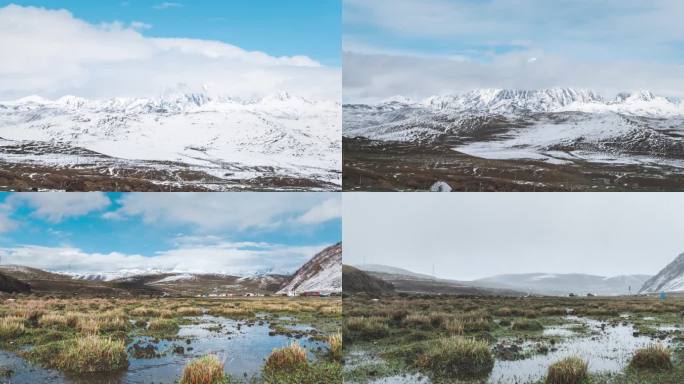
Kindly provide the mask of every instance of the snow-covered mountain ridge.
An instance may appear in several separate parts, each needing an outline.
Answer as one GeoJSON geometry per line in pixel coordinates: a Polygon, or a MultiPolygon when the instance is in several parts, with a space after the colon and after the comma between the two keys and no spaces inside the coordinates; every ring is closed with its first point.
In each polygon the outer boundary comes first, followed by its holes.
{"type": "Polygon", "coordinates": [[[10,101],[0,101],[0,108],[19,110],[35,110],[43,108],[50,108],[70,110],[82,110],[135,113],[154,113],[167,114],[235,107],[259,107],[265,109],[274,108],[283,108],[299,112],[314,112],[322,107],[328,109],[338,107],[339,103],[329,100],[312,100],[283,91],[260,98],[245,98],[221,94],[212,94],[203,92],[173,93],[155,98],[144,98],[122,97],[107,99],[89,99],[71,95],[64,96],[56,99],[49,99],[34,95],[10,101]]]}
{"type": "Polygon", "coordinates": [[[88,273],[78,273],[66,271],[52,271],[50,272],[70,277],[75,280],[106,281],[122,280],[148,276],[163,276],[164,282],[180,280],[191,280],[201,275],[204,276],[210,275],[220,277],[233,277],[240,276],[240,279],[248,280],[253,279],[263,279],[273,275],[282,275],[287,273],[276,273],[279,271],[261,271],[248,273],[230,272],[221,271],[208,273],[204,272],[194,272],[179,270],[141,269],[128,269],[110,272],[88,273]]]}
{"type": "Polygon", "coordinates": [[[667,116],[684,114],[684,104],[680,100],[656,95],[649,91],[627,92],[621,93],[612,99],[606,98],[591,90],[567,88],[554,88],[538,90],[503,89],[485,89],[475,90],[461,94],[435,96],[429,97],[421,101],[413,101],[407,98],[397,96],[386,100],[373,107],[385,109],[393,109],[405,107],[426,108],[474,113],[500,114],[509,115],[543,112],[563,112],[572,111],[594,113],[612,112],[642,116],[667,116]]]}

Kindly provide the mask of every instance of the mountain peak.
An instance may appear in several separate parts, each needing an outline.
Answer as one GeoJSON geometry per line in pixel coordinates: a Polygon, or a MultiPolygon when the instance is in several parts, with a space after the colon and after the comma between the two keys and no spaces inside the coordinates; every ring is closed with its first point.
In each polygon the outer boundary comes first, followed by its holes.
{"type": "Polygon", "coordinates": [[[654,293],[663,291],[668,292],[680,292],[684,291],[684,253],[681,253],[655,276],[645,282],[640,291],[642,293],[654,293]]]}
{"type": "Polygon", "coordinates": [[[342,288],[342,244],[338,243],[326,248],[317,254],[300,268],[294,275],[291,280],[278,291],[278,294],[288,294],[293,293],[300,294],[306,292],[314,292],[337,293],[341,292],[342,288]]]}

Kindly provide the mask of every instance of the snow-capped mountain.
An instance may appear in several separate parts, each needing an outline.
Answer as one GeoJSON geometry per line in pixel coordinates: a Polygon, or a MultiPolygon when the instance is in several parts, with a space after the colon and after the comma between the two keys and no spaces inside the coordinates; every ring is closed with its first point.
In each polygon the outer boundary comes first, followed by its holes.
{"type": "Polygon", "coordinates": [[[51,271],[51,272],[70,277],[75,280],[102,281],[113,281],[120,280],[135,279],[143,277],[148,278],[158,277],[158,280],[151,279],[150,281],[161,283],[190,280],[196,280],[198,276],[202,276],[211,275],[219,277],[229,277],[246,281],[254,281],[262,279],[267,279],[271,276],[280,276],[279,271],[268,270],[245,273],[219,271],[211,273],[201,272],[191,272],[180,270],[142,269],[123,269],[118,271],[90,273],[80,273],[68,271],[51,271]]]}
{"type": "Polygon", "coordinates": [[[342,291],[342,244],[338,243],[323,250],[317,254],[309,261],[300,268],[289,281],[278,292],[278,294],[302,293],[307,292],[338,293],[342,291]]]}
{"type": "Polygon", "coordinates": [[[339,184],[341,163],[339,139],[341,124],[339,103],[327,100],[313,101],[283,91],[260,99],[248,99],[204,93],[173,93],[156,99],[136,98],[118,98],[107,100],[90,100],[72,96],[51,100],[36,96],[0,103],[0,146],[25,147],[29,144],[44,143],[60,147],[60,153],[0,151],[0,159],[12,162],[34,162],[57,166],[98,161],[97,154],[116,159],[188,164],[218,178],[244,179],[275,175],[317,179],[339,184]],[[88,150],[92,153],[75,153],[78,148],[88,150]],[[72,151],[64,151],[61,147],[70,147],[72,151]]]}
{"type": "Polygon", "coordinates": [[[544,112],[563,112],[567,111],[590,112],[613,112],[643,116],[667,116],[684,114],[684,104],[676,99],[657,96],[649,91],[642,91],[630,93],[621,93],[611,99],[607,99],[592,90],[567,88],[552,88],[554,89],[531,90],[509,89],[485,89],[475,90],[462,94],[433,96],[421,101],[415,102],[407,98],[398,96],[389,98],[374,107],[381,109],[395,109],[405,107],[421,107],[436,110],[443,110],[463,113],[515,115],[544,112]]]}
{"type": "Polygon", "coordinates": [[[656,275],[644,283],[640,291],[642,293],[655,293],[663,291],[668,292],[684,292],[684,253],[682,253],[673,261],[664,268],[656,275]]]}
{"type": "Polygon", "coordinates": [[[67,271],[53,271],[56,273],[68,276],[75,280],[102,281],[107,281],[122,280],[138,276],[150,276],[166,274],[172,273],[171,274],[175,275],[173,272],[150,269],[141,270],[137,269],[131,269],[127,270],[122,270],[110,272],[86,273],[78,273],[67,271]]]}
{"type": "Polygon", "coordinates": [[[55,294],[70,294],[77,292],[82,295],[122,295],[126,296],[135,295],[163,295],[196,296],[208,295],[219,296],[238,296],[252,294],[271,294],[277,291],[283,284],[289,280],[290,276],[274,274],[264,275],[236,276],[228,274],[204,273],[154,273],[150,271],[141,271],[137,274],[130,271],[118,275],[114,273],[106,273],[86,275],[69,274],[52,272],[30,267],[10,265],[0,265],[0,280],[5,276],[19,281],[30,286],[32,292],[55,294]]]}
{"type": "Polygon", "coordinates": [[[615,98],[607,99],[590,90],[552,89],[534,91],[518,90],[487,89],[473,91],[459,95],[437,96],[421,101],[413,101],[395,98],[376,105],[345,105],[343,109],[344,120],[343,135],[348,138],[361,137],[373,140],[420,143],[438,143],[451,146],[454,150],[473,156],[489,159],[529,159],[561,164],[570,163],[580,160],[596,162],[658,165],[663,164],[684,168],[684,103],[679,100],[655,95],[648,91],[618,94],[615,98]]]}
{"type": "Polygon", "coordinates": [[[559,295],[563,296],[573,293],[580,295],[592,294],[603,295],[624,295],[637,293],[641,286],[651,276],[645,275],[627,275],[610,277],[584,274],[564,274],[531,273],[527,274],[517,274],[499,275],[472,281],[473,285],[495,288],[504,288],[531,293],[549,295],[559,295]]]}

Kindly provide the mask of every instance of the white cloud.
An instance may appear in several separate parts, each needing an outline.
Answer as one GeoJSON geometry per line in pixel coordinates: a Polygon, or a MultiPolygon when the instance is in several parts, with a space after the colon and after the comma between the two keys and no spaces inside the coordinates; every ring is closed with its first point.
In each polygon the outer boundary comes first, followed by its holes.
{"type": "Polygon", "coordinates": [[[11,208],[8,204],[0,204],[0,233],[6,232],[14,229],[18,226],[16,222],[10,218],[11,208]]]}
{"type": "Polygon", "coordinates": [[[147,256],[138,254],[110,253],[106,254],[96,253],[88,253],[76,248],[66,247],[57,247],[25,246],[9,248],[0,248],[0,257],[4,264],[22,265],[51,271],[84,274],[120,272],[161,271],[187,273],[220,273],[240,276],[256,273],[273,273],[288,274],[293,272],[327,245],[297,246],[288,246],[275,244],[216,242],[207,244],[181,247],[147,256]]]}
{"type": "Polygon", "coordinates": [[[178,8],[182,7],[182,4],[175,2],[164,2],[154,6],[153,8],[159,10],[163,10],[173,8],[178,8]]]}
{"type": "Polygon", "coordinates": [[[130,25],[131,28],[137,30],[142,30],[151,29],[152,27],[152,25],[143,22],[137,21],[132,21],[130,25]]]}
{"type": "Polygon", "coordinates": [[[93,192],[91,193],[16,193],[9,196],[6,200],[7,205],[15,208],[20,205],[25,204],[34,210],[33,215],[47,220],[53,222],[58,222],[65,218],[79,216],[105,209],[112,203],[104,193],[93,192]]]}
{"type": "Polygon", "coordinates": [[[336,201],[339,206],[340,197],[327,193],[304,194],[300,193],[257,193],[242,192],[238,193],[136,193],[123,195],[118,202],[122,206],[115,211],[105,214],[105,218],[122,218],[139,216],[147,223],[189,224],[205,230],[212,230],[232,228],[242,230],[249,228],[260,229],[276,228],[289,223],[293,220],[318,208],[321,212],[309,214],[306,224],[313,224],[332,218],[331,211],[335,204],[327,201],[336,201]]]}
{"type": "Polygon", "coordinates": [[[181,86],[185,89],[199,90],[206,86],[226,94],[247,97],[258,97],[282,90],[307,97],[339,99],[341,76],[339,68],[328,68],[305,56],[275,57],[262,52],[251,52],[223,42],[192,39],[146,37],[140,31],[149,26],[140,22],[125,26],[117,22],[95,25],[76,18],[67,11],[10,5],[0,9],[0,52],[5,52],[0,63],[0,99],[12,99],[33,94],[54,98],[69,94],[92,98],[127,97],[157,97],[165,91],[181,86]]]}
{"type": "Polygon", "coordinates": [[[307,211],[297,219],[298,222],[304,224],[317,224],[341,217],[342,204],[340,198],[333,198],[323,202],[307,211]]]}

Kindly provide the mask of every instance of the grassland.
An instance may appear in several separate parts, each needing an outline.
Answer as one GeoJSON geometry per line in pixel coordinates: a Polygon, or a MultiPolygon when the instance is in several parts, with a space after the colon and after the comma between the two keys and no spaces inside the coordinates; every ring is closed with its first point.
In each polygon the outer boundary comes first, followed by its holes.
{"type": "Polygon", "coordinates": [[[342,373],[340,336],[342,305],[340,298],[246,298],[234,299],[166,298],[156,299],[19,297],[4,300],[0,306],[0,349],[14,353],[36,365],[57,370],[71,377],[88,377],[92,375],[126,371],[131,360],[145,358],[158,358],[166,354],[187,352],[191,349],[180,340],[167,350],[157,349],[153,342],[142,345],[134,342],[142,337],[157,342],[161,340],[178,340],[178,332],[181,327],[199,322],[197,316],[209,315],[239,321],[238,326],[248,327],[257,324],[268,324],[271,330],[266,336],[285,335],[294,338],[309,338],[322,342],[325,347],[315,351],[307,351],[297,344],[282,350],[276,350],[268,357],[261,373],[247,377],[241,375],[234,377],[218,372],[215,356],[204,356],[192,360],[189,355],[184,375],[168,382],[181,381],[185,383],[290,383],[293,377],[300,383],[317,383],[340,382],[342,373]],[[298,364],[275,364],[283,354],[289,356],[290,348],[298,348],[298,364]],[[303,330],[295,326],[303,322],[312,326],[303,330]]]}
{"type": "MultiPolygon", "coordinates": [[[[650,297],[622,297],[618,298],[578,297],[573,298],[533,297],[522,298],[400,294],[375,298],[362,294],[344,297],[345,326],[344,331],[345,382],[364,383],[381,378],[391,378],[393,383],[425,382],[442,383],[546,383],[550,384],[599,383],[631,383],[654,384],[684,382],[682,318],[684,314],[684,299],[673,298],[662,302],[650,297]],[[602,366],[584,354],[582,347],[607,340],[606,334],[625,336],[624,356],[616,352],[614,358],[619,369],[591,370],[586,367],[602,366]],[[515,371],[515,362],[544,361],[543,373],[524,380],[524,372],[515,379],[506,375],[506,370],[515,371]],[[577,340],[589,341],[573,350],[576,355],[553,359],[577,340]],[[635,339],[646,345],[640,349],[630,349],[635,339]]],[[[606,346],[609,355],[623,345],[606,346]]],[[[609,363],[614,356],[606,356],[609,363]]]]}

